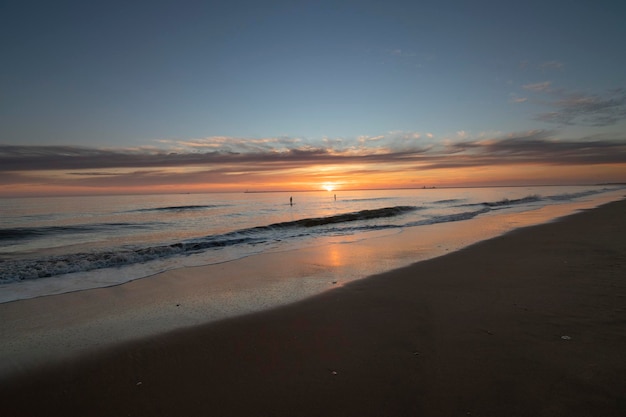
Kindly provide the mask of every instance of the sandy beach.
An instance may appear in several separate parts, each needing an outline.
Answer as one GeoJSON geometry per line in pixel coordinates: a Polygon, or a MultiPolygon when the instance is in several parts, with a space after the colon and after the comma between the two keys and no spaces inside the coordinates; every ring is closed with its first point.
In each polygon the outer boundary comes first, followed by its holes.
{"type": "MultiPolygon", "coordinates": [[[[350,283],[295,304],[130,342],[38,367],[2,382],[0,392],[3,414],[13,416],[61,415],[66,416],[175,416],[387,416],[626,416],[626,215],[626,201],[618,201],[547,224],[525,228],[440,257],[350,283]]],[[[46,297],[31,303],[45,303],[46,297]]]]}

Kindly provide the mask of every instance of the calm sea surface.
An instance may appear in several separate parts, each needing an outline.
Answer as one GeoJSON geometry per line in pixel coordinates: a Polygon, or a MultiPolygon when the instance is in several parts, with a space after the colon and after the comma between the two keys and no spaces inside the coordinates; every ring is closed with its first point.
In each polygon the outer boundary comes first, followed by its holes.
{"type": "Polygon", "coordinates": [[[438,223],[467,222],[504,212],[527,212],[551,205],[565,205],[605,198],[608,194],[619,198],[622,188],[612,186],[524,187],[355,191],[284,193],[238,193],[36,198],[0,199],[0,302],[46,294],[46,281],[52,278],[57,282],[71,277],[63,291],[78,289],[73,283],[80,282],[80,289],[113,285],[148,276],[170,269],[227,262],[254,254],[315,245],[320,239],[334,236],[367,237],[369,232],[391,233],[438,223]],[[15,291],[22,282],[29,282],[32,291],[15,291]]]}

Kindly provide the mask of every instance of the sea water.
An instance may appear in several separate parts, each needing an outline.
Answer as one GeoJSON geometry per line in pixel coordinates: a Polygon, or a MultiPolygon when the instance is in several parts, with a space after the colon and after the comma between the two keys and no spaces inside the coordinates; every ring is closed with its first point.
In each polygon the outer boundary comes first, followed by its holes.
{"type": "Polygon", "coordinates": [[[572,205],[581,201],[599,201],[610,195],[620,199],[622,186],[553,186],[549,187],[514,187],[302,192],[142,195],[0,199],[0,302],[118,284],[177,268],[223,263],[256,254],[312,246],[329,237],[364,239],[370,236],[401,231],[439,223],[468,222],[506,212],[528,212],[552,205],[572,205]]]}

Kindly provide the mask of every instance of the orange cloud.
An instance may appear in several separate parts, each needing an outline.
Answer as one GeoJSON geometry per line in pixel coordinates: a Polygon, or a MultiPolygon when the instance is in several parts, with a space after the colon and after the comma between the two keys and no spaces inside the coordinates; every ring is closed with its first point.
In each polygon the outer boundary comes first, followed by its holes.
{"type": "Polygon", "coordinates": [[[573,140],[557,138],[553,132],[538,130],[472,140],[467,133],[446,141],[435,141],[430,135],[408,134],[392,134],[363,139],[326,141],[320,146],[286,138],[251,141],[218,139],[226,148],[206,152],[188,151],[171,152],[153,149],[107,150],[73,147],[46,147],[0,146],[0,195],[77,194],[270,190],[319,190],[324,183],[332,183],[339,189],[524,184],[626,182],[626,142],[625,138],[602,139],[595,137],[573,140]]]}

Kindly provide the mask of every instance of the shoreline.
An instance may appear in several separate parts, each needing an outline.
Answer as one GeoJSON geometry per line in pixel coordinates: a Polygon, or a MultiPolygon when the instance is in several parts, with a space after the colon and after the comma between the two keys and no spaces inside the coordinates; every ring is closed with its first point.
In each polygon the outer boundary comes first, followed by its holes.
{"type": "MultiPolygon", "coordinates": [[[[37,279],[31,279],[15,282],[0,283],[0,304],[26,299],[56,295],[79,291],[85,291],[125,284],[134,281],[149,278],[181,268],[192,268],[216,265],[220,263],[235,263],[242,259],[275,252],[289,253],[294,249],[306,249],[335,242],[356,241],[368,239],[379,234],[395,234],[399,231],[414,229],[420,230],[443,227],[436,221],[431,227],[421,224],[417,226],[405,226],[399,225],[397,229],[385,231],[367,231],[341,237],[319,237],[309,242],[296,243],[296,248],[287,248],[279,243],[276,247],[268,247],[257,250],[254,245],[248,250],[233,253],[218,251],[216,256],[210,255],[212,251],[196,254],[173,256],[170,260],[166,257],[145,263],[140,262],[116,267],[108,267],[37,279]]],[[[528,214],[532,217],[534,212],[555,211],[555,214],[547,214],[529,222],[523,221],[518,225],[504,226],[490,234],[481,235],[468,239],[469,243],[489,238],[514,228],[549,221],[556,217],[561,217],[581,208],[595,207],[609,201],[613,201],[623,196],[623,189],[604,190],[590,199],[584,198],[578,201],[571,201],[554,205],[548,204],[544,208],[526,207],[527,213],[520,213],[519,217],[524,217],[528,214]]],[[[486,227],[493,229],[492,223],[498,223],[502,212],[511,213],[513,218],[518,216],[515,207],[508,207],[500,212],[498,208],[470,220],[452,220],[455,226],[468,221],[479,222],[483,215],[493,220],[487,222],[486,227]]],[[[418,257],[416,261],[440,255],[436,250],[431,250],[431,254],[418,257]]],[[[465,243],[458,245],[452,237],[452,250],[465,246],[465,243]]],[[[362,276],[368,276],[382,271],[372,268],[362,276]]],[[[419,252],[429,251],[428,245],[424,245],[419,252]]],[[[484,201],[488,201],[491,196],[485,196],[484,201]]],[[[390,265],[390,269],[402,265],[390,265]]],[[[494,201],[498,201],[497,196],[493,196],[494,201]]],[[[527,195],[524,199],[533,195],[527,195]]]]}
{"type": "Polygon", "coordinates": [[[513,230],[547,222],[615,200],[617,196],[612,194],[599,199],[563,205],[555,205],[518,213],[506,211],[465,221],[428,225],[391,232],[370,232],[365,236],[346,236],[321,240],[314,246],[258,254],[225,263],[177,269],[118,285],[21,300],[0,304],[0,333],[5,342],[0,345],[0,382],[44,365],[106,349],[124,343],[181,329],[190,328],[242,315],[255,313],[298,302],[325,292],[334,290],[355,281],[447,254],[513,230]]]}
{"type": "Polygon", "coordinates": [[[107,415],[125,413],[133,415],[322,415],[513,415],[526,416],[559,415],[577,416],[590,415],[617,416],[626,413],[626,374],[625,285],[623,278],[626,267],[626,200],[621,200],[541,225],[522,228],[439,257],[342,285],[338,288],[289,305],[129,342],[33,369],[2,384],[0,397],[12,415],[39,415],[44,412],[66,415],[107,415]]]}

